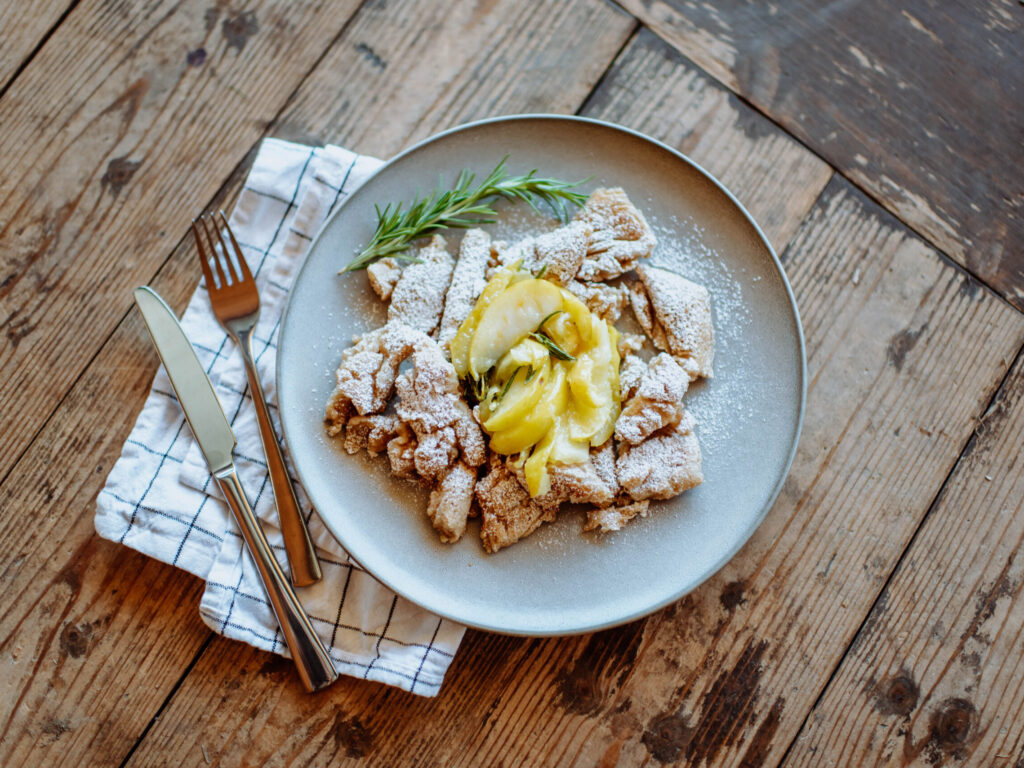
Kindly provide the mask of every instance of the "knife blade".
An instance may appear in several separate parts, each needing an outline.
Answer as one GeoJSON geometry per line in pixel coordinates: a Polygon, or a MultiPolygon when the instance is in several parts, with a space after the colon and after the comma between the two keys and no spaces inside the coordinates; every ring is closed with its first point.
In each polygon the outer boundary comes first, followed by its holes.
{"type": "Polygon", "coordinates": [[[308,691],[313,691],[332,683],[338,676],[327,650],[313,629],[309,618],[287,580],[248,501],[235,470],[232,454],[236,439],[207,375],[173,312],[155,291],[143,285],[134,291],[134,297],[170,379],[180,405],[209,466],[212,475],[234,516],[260,576],[302,681],[308,691]]]}
{"type": "Polygon", "coordinates": [[[143,285],[134,291],[134,296],[192,431],[213,474],[232,465],[232,453],[236,440],[206,372],[199,362],[193,347],[186,337],[171,309],[155,291],[143,285]]]}

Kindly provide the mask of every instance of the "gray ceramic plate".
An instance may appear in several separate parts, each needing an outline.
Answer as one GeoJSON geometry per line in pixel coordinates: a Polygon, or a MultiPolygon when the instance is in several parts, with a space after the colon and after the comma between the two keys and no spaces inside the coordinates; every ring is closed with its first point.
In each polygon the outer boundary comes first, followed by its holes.
{"type": "MultiPolygon", "coordinates": [[[[419,144],[388,163],[348,199],[323,227],[296,279],[281,331],[277,370],[280,411],[291,458],[320,516],[349,553],[384,584],[425,608],[470,626],[511,634],[556,635],[592,631],[641,617],[683,596],[719,569],[749,538],[773,502],[788,471],[800,431],[805,395],[805,365],[802,333],[795,304],[783,270],[761,231],[731,194],[699,167],[664,145],[629,130],[590,120],[553,116],[524,116],[495,119],[460,127],[419,144]],[[646,215],[660,238],[651,260],[707,285],[712,295],[716,341],[714,379],[692,386],[685,402],[697,419],[704,460],[705,484],[670,501],[653,503],[650,515],[611,535],[582,534],[581,513],[567,513],[515,546],[489,556],[482,551],[475,521],[457,545],[440,544],[425,515],[426,493],[390,476],[386,457],[350,456],[323,432],[322,414],[341,352],[356,334],[382,325],[385,314],[362,273],[338,277],[337,272],[373,234],[375,203],[404,200],[434,187],[441,176],[450,184],[462,167],[484,175],[506,154],[513,173],[539,168],[543,174],[569,180],[590,177],[585,187],[621,185],[646,215]]],[[[494,233],[512,240],[518,232],[553,225],[519,204],[505,207],[494,233]]],[[[454,231],[448,239],[454,253],[462,233],[454,231]]]]}

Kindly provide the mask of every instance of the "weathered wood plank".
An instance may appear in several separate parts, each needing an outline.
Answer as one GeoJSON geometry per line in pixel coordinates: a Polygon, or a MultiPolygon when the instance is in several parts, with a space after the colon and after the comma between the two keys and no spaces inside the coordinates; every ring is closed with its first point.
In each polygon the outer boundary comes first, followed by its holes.
{"type": "Polygon", "coordinates": [[[407,0],[398,7],[374,2],[363,8],[345,34],[302,88],[274,128],[275,135],[309,137],[343,144],[359,152],[385,158],[445,128],[473,120],[502,114],[531,112],[574,113],[637,25],[634,20],[615,6],[602,0],[562,3],[553,0],[531,3],[498,0],[485,7],[468,1],[448,4],[441,15],[432,0],[407,0]],[[564,44],[570,39],[587,41],[583,48],[564,44]]]}
{"type": "MultiPolygon", "coordinates": [[[[365,763],[385,765],[408,764],[416,758],[431,764],[489,764],[568,763],[588,732],[615,717],[611,703],[629,675],[632,662],[667,614],[588,637],[538,641],[469,633],[438,701],[426,702],[380,687],[347,681],[313,700],[285,681],[280,665],[263,668],[266,656],[215,640],[133,757],[132,764],[157,764],[171,754],[183,762],[201,764],[196,742],[204,744],[212,759],[231,764],[274,762],[325,763],[332,759],[362,755],[365,763]],[[211,714],[211,702],[220,700],[226,686],[228,699],[211,714]],[[250,670],[243,676],[232,671],[235,662],[250,670]],[[256,715],[250,702],[262,702],[256,715]]],[[[830,174],[817,159],[768,123],[758,132],[746,123],[753,118],[749,109],[738,104],[651,36],[643,33],[632,42],[587,104],[585,114],[625,122],[691,152],[696,160],[741,188],[738,194],[779,245],[797,227],[830,174]],[[648,111],[631,113],[621,105],[633,90],[648,111]],[[737,167],[743,166],[760,184],[744,178],[737,167]],[[809,196],[807,186],[818,186],[809,196]]]]}
{"type": "MultiPolygon", "coordinates": [[[[0,763],[48,764],[61,757],[72,764],[119,765],[208,636],[195,611],[200,585],[191,577],[92,537],[93,500],[131,427],[157,363],[140,320],[130,312],[108,339],[48,424],[37,413],[35,426],[43,428],[0,488],[0,553],[0,660],[12,670],[0,688],[0,763]],[[81,570],[86,557],[90,574],[53,614],[33,608],[47,593],[66,594],[60,575],[81,570]],[[87,635],[88,652],[65,664],[60,633],[87,635]],[[165,598],[121,599],[157,581],[165,598]],[[56,466],[68,475],[61,487],[45,484],[56,466]],[[34,659],[58,659],[55,667],[34,659]]],[[[451,47],[474,45],[478,57],[491,56],[496,72],[519,71],[498,100],[488,79],[458,81],[447,86],[459,92],[460,107],[432,117],[436,129],[496,109],[515,112],[538,106],[527,100],[547,93],[553,108],[576,109],[636,25],[626,14],[600,2],[584,1],[558,5],[558,25],[546,25],[552,14],[534,16],[530,23],[540,27],[531,38],[495,42],[492,17],[471,18],[469,1],[451,8],[451,17],[463,20],[424,40],[415,57],[402,57],[382,68],[364,59],[364,46],[386,51],[396,40],[414,37],[426,8],[367,6],[310,79],[323,101],[305,113],[290,108],[270,132],[295,136],[319,134],[350,143],[331,123],[338,96],[337,65],[369,63],[375,87],[346,100],[346,108],[361,114],[361,98],[369,102],[395,90],[413,70],[445,65],[451,47]],[[561,57],[549,40],[582,30],[591,43],[578,71],[546,65],[548,56],[561,57]],[[524,56],[535,65],[517,71],[502,64],[505,55],[515,61],[524,56]],[[579,81],[580,71],[594,79],[579,81]]],[[[155,286],[179,312],[194,288],[197,278],[191,241],[183,241],[156,278],[155,286]]],[[[426,114],[437,101],[403,99],[379,109],[426,114]]],[[[213,204],[221,206],[234,198],[247,167],[243,162],[213,204]]],[[[407,138],[396,133],[383,153],[396,152],[407,138]]],[[[248,649],[237,643],[223,642],[233,659],[248,649]]],[[[279,679],[295,682],[286,661],[279,679]]],[[[261,665],[271,660],[266,654],[255,653],[261,665]]],[[[173,227],[176,234],[185,230],[181,220],[173,227]]],[[[229,678],[227,668],[216,679],[229,678]]]]}
{"type": "Polygon", "coordinates": [[[42,42],[46,35],[68,10],[74,4],[73,0],[43,0],[38,2],[26,3],[13,2],[0,5],[0,93],[6,87],[34,50],[42,42]]]}
{"type": "Polygon", "coordinates": [[[173,247],[182,220],[208,202],[351,15],[357,0],[337,4],[261,2],[239,12],[199,2],[124,3],[113,14],[107,4],[87,0],[75,8],[0,101],[0,154],[5,163],[0,189],[0,400],[5,404],[0,424],[0,477],[4,476],[34,435],[40,413],[49,415],[130,305],[130,288],[147,280],[173,247]]]}
{"type": "Polygon", "coordinates": [[[357,683],[338,686],[313,700],[285,683],[281,664],[267,666],[249,649],[238,655],[218,640],[189,676],[132,760],[133,765],[157,764],[169,755],[186,764],[201,764],[196,742],[226,765],[354,758],[371,765],[442,764],[632,765],[641,763],[754,764],[777,761],[788,746],[919,522],[1024,336],[1024,318],[944,261],[842,181],[835,179],[787,251],[786,260],[806,317],[812,384],[806,431],[792,475],[774,510],[744,551],[707,585],[649,620],[587,637],[539,641],[470,634],[436,703],[357,683]]]}
{"type": "Polygon", "coordinates": [[[795,0],[769,4],[671,0],[619,0],[620,4],[705,69],[771,116],[926,238],[1020,307],[1024,305],[1024,184],[1014,170],[1024,166],[1024,120],[1019,105],[1024,102],[1024,66],[1018,52],[1024,25],[1018,4],[999,0],[970,3],[937,3],[930,0],[843,2],[822,5],[795,0]]]}
{"type": "Polygon", "coordinates": [[[647,29],[643,29],[587,104],[582,114],[624,124],[671,145],[698,162],[730,189],[751,213],[777,250],[782,250],[833,174],[831,167],[708,78],[647,29]]]}
{"type": "Polygon", "coordinates": [[[983,766],[1020,765],[1024,758],[1024,566],[1020,556],[1024,531],[1024,364],[1022,356],[989,409],[939,499],[820,702],[813,710],[786,764],[815,766],[845,763],[878,766],[935,765],[958,761],[983,766]]]}
{"type": "Polygon", "coordinates": [[[580,754],[579,765],[595,762],[613,748],[626,764],[650,757],[665,762],[724,765],[773,763],[782,756],[924,514],[933,495],[954,463],[976,420],[1024,337],[1024,318],[960,273],[836,177],[786,252],[785,260],[804,319],[808,347],[810,384],[806,422],[798,455],[779,501],[745,549],[703,588],[681,602],[646,640],[641,659],[610,708],[627,706],[616,725],[611,718],[598,725],[580,754]]]}
{"type": "MultiPolygon", "coordinates": [[[[148,723],[184,668],[210,634],[196,614],[202,585],[198,579],[96,536],[93,526],[94,499],[118,454],[149,388],[158,361],[140,316],[132,311],[111,338],[0,488],[0,663],[4,670],[0,691],[0,765],[117,765],[148,723]]],[[[177,311],[182,311],[192,290],[194,271],[192,250],[183,248],[153,284],[177,311]]]]}

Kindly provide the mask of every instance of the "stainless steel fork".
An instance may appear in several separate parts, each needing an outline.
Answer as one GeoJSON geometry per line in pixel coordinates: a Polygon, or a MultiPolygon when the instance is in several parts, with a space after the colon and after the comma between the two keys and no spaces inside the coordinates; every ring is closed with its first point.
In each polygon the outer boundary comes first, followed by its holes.
{"type": "Polygon", "coordinates": [[[255,405],[258,425],[264,447],[291,573],[292,583],[296,586],[307,586],[321,580],[322,572],[296,498],[271,421],[252,352],[252,335],[260,313],[260,301],[257,287],[241,250],[222,211],[218,219],[215,215],[205,214],[192,221],[192,228],[214,314],[242,352],[250,391],[255,405]],[[223,236],[225,232],[231,248],[223,236]]]}

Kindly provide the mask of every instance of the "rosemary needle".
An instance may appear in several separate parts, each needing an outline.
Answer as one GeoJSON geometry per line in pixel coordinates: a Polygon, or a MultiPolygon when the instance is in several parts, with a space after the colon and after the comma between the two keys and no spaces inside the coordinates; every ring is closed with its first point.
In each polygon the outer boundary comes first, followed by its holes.
{"type": "Polygon", "coordinates": [[[582,182],[571,183],[536,176],[537,170],[518,176],[509,175],[506,169],[507,155],[479,185],[474,186],[475,175],[465,170],[460,173],[453,188],[445,191],[440,187],[424,197],[418,197],[404,209],[402,203],[386,205],[383,210],[376,206],[377,224],[375,232],[367,246],[341,271],[346,272],[360,270],[386,255],[413,261],[405,252],[413,240],[440,230],[450,228],[467,228],[495,222],[497,213],[489,200],[499,197],[511,200],[522,200],[538,211],[540,203],[546,203],[561,220],[567,220],[569,206],[583,206],[587,196],[573,190],[582,182]]]}
{"type": "Polygon", "coordinates": [[[557,359],[569,362],[573,362],[577,359],[563,349],[547,335],[541,332],[534,332],[529,334],[530,338],[546,347],[551,355],[557,359]]]}

